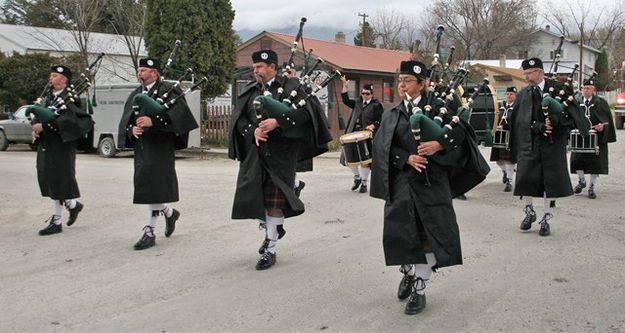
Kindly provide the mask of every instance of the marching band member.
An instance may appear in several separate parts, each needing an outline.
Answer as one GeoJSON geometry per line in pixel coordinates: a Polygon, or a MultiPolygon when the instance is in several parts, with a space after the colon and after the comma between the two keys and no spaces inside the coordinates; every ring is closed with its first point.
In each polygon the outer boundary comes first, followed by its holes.
{"type": "Polygon", "coordinates": [[[583,110],[588,109],[588,114],[593,127],[597,132],[597,142],[599,146],[599,154],[589,153],[571,153],[570,167],[571,173],[575,172],[579,178],[578,184],[574,187],[574,193],[579,195],[586,186],[585,173],[591,174],[588,192],[588,198],[592,199],[596,198],[595,190],[599,174],[603,174],[607,175],[609,170],[608,163],[608,143],[616,142],[616,134],[612,112],[607,102],[602,98],[595,94],[596,90],[594,80],[590,79],[585,81],[582,87],[582,94],[580,102],[583,110]]]}
{"type": "MultiPolygon", "coordinates": [[[[451,181],[451,169],[427,158],[439,152],[455,150],[470,138],[463,125],[455,127],[439,140],[424,142],[417,146],[409,122],[413,105],[423,109],[427,103],[428,69],[423,63],[416,61],[401,61],[398,90],[399,94],[404,100],[394,108],[383,113],[381,123],[373,142],[372,182],[370,196],[385,200],[383,242],[386,265],[401,265],[400,271],[404,274],[399,286],[397,296],[400,300],[409,299],[405,307],[405,314],[416,314],[426,307],[425,286],[434,269],[462,264],[462,257],[459,231],[451,197],[460,194],[483,180],[485,175],[476,180],[467,173],[461,173],[467,183],[472,183],[459,193],[454,187],[461,184],[451,181]],[[425,173],[429,176],[429,183],[424,183],[425,173]],[[406,95],[417,99],[408,102],[406,95]]],[[[442,105],[440,100],[434,106],[435,112],[442,105]]],[[[474,159],[479,153],[475,144],[474,159]]],[[[482,158],[483,165],[488,165],[482,158]]]]}
{"type": "MultiPolygon", "coordinates": [[[[120,147],[134,148],[134,189],[133,204],[147,204],[148,212],[148,222],[139,241],[134,244],[134,250],[141,250],[149,248],[155,245],[155,229],[158,218],[161,213],[165,216],[165,236],[169,238],[176,228],[176,222],[180,216],[180,212],[169,205],[179,200],[178,183],[175,167],[175,150],[186,148],[188,144],[188,132],[199,127],[189,108],[184,97],[180,98],[162,115],[153,117],[137,114],[133,107],[133,97],[138,94],[147,94],[152,97],[157,98],[169,91],[173,84],[165,81],[161,81],[159,71],[160,63],[157,59],[145,58],[139,60],[138,76],[141,86],[131,92],[125,104],[122,118],[119,125],[119,132],[118,137],[120,147]]],[[[177,96],[183,94],[179,88],[175,88],[172,95],[177,96]]]]}
{"type": "Polygon", "coordinates": [[[553,219],[553,209],[555,205],[555,198],[573,195],[573,191],[568,174],[566,156],[567,120],[562,116],[553,116],[545,117],[541,106],[543,93],[548,93],[552,87],[559,91],[556,82],[545,78],[542,61],[537,58],[523,59],[522,66],[525,77],[529,84],[518,93],[516,102],[513,109],[510,133],[511,147],[517,166],[514,195],[521,196],[525,204],[525,216],[520,225],[521,230],[526,231],[530,229],[532,224],[537,219],[533,206],[533,197],[542,197],[544,201],[544,213],[540,223],[539,235],[546,236],[550,234],[549,220],[553,219]]]}
{"type": "Polygon", "coordinates": [[[298,97],[306,94],[297,79],[277,75],[278,56],[273,50],[263,50],[252,53],[254,73],[257,80],[247,85],[237,97],[237,103],[231,119],[229,157],[239,161],[240,165],[232,211],[232,219],[254,219],[261,220],[266,232],[263,242],[259,250],[260,257],[256,265],[257,270],[267,269],[275,265],[277,241],[285,234],[283,226],[284,219],[302,214],[304,210],[304,204],[295,193],[294,184],[297,161],[311,158],[327,151],[327,144],[331,139],[319,104],[309,101],[304,108],[294,109],[288,116],[263,119],[259,122],[253,103],[255,98],[266,91],[280,102],[295,89],[298,97]],[[282,134],[295,128],[306,128],[306,138],[291,138],[282,134]]]}
{"type": "MultiPolygon", "coordinates": [[[[341,97],[344,104],[352,109],[345,132],[345,134],[363,130],[368,130],[374,132],[379,126],[384,109],[380,102],[373,96],[373,84],[365,84],[361,90],[360,97],[355,100],[350,99],[347,91],[349,82],[344,75],[340,77],[343,85],[341,97]]],[[[353,174],[354,180],[352,191],[358,190],[361,193],[367,193],[367,183],[370,171],[370,165],[351,166],[350,168],[353,174]]],[[[341,164],[345,165],[345,156],[341,153],[341,164]]]]}
{"type": "MultiPolygon", "coordinates": [[[[54,202],[53,215],[45,221],[49,223],[47,227],[39,231],[39,235],[44,236],[62,232],[61,212],[63,204],[69,212],[68,227],[75,223],[79,214],[83,208],[83,204],[75,200],[80,197],[80,193],[75,175],[76,153],[76,141],[86,135],[93,127],[93,121],[88,114],[80,110],[80,101],[77,97],[73,102],[67,100],[64,106],[68,107],[49,123],[43,123],[35,119],[32,125],[32,132],[33,142],[37,144],[37,160],[36,164],[39,187],[42,196],[51,198],[54,202]]],[[[56,99],[63,96],[72,78],[71,70],[67,67],[60,65],[53,65],[50,70],[49,83],[51,87],[42,107],[48,107],[54,104],[56,99]]]]}
{"type": "MultiPolygon", "coordinates": [[[[512,180],[514,176],[515,164],[510,150],[503,148],[491,148],[490,161],[495,161],[497,165],[501,168],[503,175],[502,181],[505,185],[504,192],[512,192],[512,180]]],[[[512,86],[506,89],[505,101],[502,101],[502,107],[506,109],[508,114],[506,119],[510,119],[515,100],[516,100],[517,88],[512,86]]]]}

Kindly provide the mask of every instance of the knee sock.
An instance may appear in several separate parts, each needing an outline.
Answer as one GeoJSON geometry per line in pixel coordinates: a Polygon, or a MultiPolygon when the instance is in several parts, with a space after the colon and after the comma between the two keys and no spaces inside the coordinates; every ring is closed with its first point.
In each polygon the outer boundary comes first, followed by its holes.
{"type": "Polygon", "coordinates": [[[59,225],[62,223],[60,218],[61,218],[62,209],[62,205],[60,201],[58,200],[53,200],[54,203],[53,208],[53,214],[54,216],[52,220],[55,223],[53,224],[59,225]]]}
{"type": "MultiPolygon", "coordinates": [[[[429,280],[433,271],[432,269],[437,263],[434,253],[430,252],[425,254],[426,258],[427,264],[418,264],[406,265],[405,270],[406,274],[419,278],[424,282],[429,280]]],[[[417,294],[424,295],[425,284],[421,285],[415,284],[417,294]]],[[[417,283],[419,283],[417,279],[417,283]]]]}
{"type": "Polygon", "coordinates": [[[366,185],[370,172],[370,168],[366,167],[358,166],[359,175],[363,183],[364,184],[366,185]]]}
{"type": "Polygon", "coordinates": [[[576,174],[578,175],[579,181],[585,183],[585,178],[584,171],[582,170],[576,170],[576,174]]]}
{"type": "Polygon", "coordinates": [[[547,198],[545,195],[544,200],[544,214],[552,214],[553,216],[553,208],[555,205],[555,199],[547,198]]]}
{"type": "Polygon", "coordinates": [[[67,199],[69,200],[65,200],[64,203],[67,209],[74,209],[76,206],[76,202],[78,202],[74,199],[67,199]]]}
{"type": "Polygon", "coordinates": [[[515,171],[515,164],[511,163],[506,163],[505,166],[506,171],[505,169],[507,179],[511,182],[512,182],[514,175],[515,171]]]}
{"type": "Polygon", "coordinates": [[[351,170],[353,174],[355,179],[360,179],[360,177],[359,168],[357,167],[350,167],[350,171],[351,170]]]}
{"type": "Polygon", "coordinates": [[[293,188],[296,188],[300,185],[300,181],[297,175],[297,172],[295,175],[294,185],[293,188]]]}
{"type": "Polygon", "coordinates": [[[278,235],[277,226],[283,223],[284,217],[275,217],[266,215],[266,233],[268,240],[269,238],[269,243],[267,247],[267,251],[271,253],[275,253],[277,245],[278,239],[278,235]]]}
{"type": "Polygon", "coordinates": [[[596,186],[597,180],[599,176],[598,174],[591,174],[590,179],[590,187],[593,187],[593,189],[595,184],[596,186]]]}
{"type": "Polygon", "coordinates": [[[496,161],[496,163],[500,168],[502,172],[507,172],[506,165],[506,163],[501,161],[496,161]]]}
{"type": "MultiPolygon", "coordinates": [[[[152,229],[156,229],[156,224],[161,211],[163,211],[168,207],[164,204],[149,204],[148,207],[149,217],[148,222],[148,226],[152,227],[152,229]]],[[[154,235],[149,235],[152,236],[154,235]]]]}
{"type": "Polygon", "coordinates": [[[529,196],[523,196],[523,200],[525,205],[528,206],[529,206],[533,207],[533,197],[529,196]]]}

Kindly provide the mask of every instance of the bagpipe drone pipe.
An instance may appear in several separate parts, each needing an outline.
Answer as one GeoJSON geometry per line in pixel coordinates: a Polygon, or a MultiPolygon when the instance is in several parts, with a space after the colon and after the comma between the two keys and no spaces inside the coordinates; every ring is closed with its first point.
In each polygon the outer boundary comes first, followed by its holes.
{"type": "Polygon", "coordinates": [[[50,83],[47,84],[42,93],[37,99],[34,104],[28,107],[25,113],[25,115],[35,121],[43,123],[49,123],[53,121],[67,110],[69,104],[75,103],[79,96],[85,92],[92,85],[89,78],[89,75],[94,67],[101,62],[104,53],[102,53],[87,67],[85,72],[81,73],[79,78],[70,84],[55,98],[51,102],[48,106],[43,106],[44,97],[46,94],[51,95],[51,90],[50,83]]]}

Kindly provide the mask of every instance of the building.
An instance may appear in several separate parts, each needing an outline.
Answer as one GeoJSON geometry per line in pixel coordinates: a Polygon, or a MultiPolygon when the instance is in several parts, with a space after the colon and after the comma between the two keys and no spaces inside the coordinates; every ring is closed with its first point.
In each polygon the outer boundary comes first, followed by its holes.
{"type": "MultiPolygon", "coordinates": [[[[389,108],[398,103],[396,84],[400,62],[411,58],[410,52],[371,48],[345,44],[345,35],[337,32],[335,41],[327,41],[304,38],[299,45],[294,57],[295,66],[301,73],[305,60],[305,53],[302,48],[310,55],[309,63],[315,63],[320,57],[325,63],[317,68],[323,73],[316,80],[317,84],[335,70],[341,71],[350,81],[348,92],[351,98],[357,98],[362,85],[370,83],[374,85],[374,96],[384,103],[385,108],[389,108]]],[[[233,96],[236,96],[236,89],[250,80],[250,69],[245,70],[251,65],[251,53],[263,49],[273,49],[278,55],[279,61],[286,63],[290,56],[295,36],[286,34],[264,31],[238,46],[237,53],[238,80],[234,87],[233,96]]],[[[351,111],[341,101],[341,95],[342,85],[338,79],[328,85],[328,89],[320,91],[318,95],[323,104],[327,106],[327,114],[333,136],[336,138],[344,132],[338,128],[339,113],[346,122],[351,111]]]]}
{"type": "MultiPolygon", "coordinates": [[[[72,31],[66,30],[18,25],[0,24],[0,51],[8,56],[15,52],[22,54],[41,53],[47,53],[55,57],[62,57],[77,53],[81,50],[72,31]]],[[[94,59],[102,53],[106,53],[95,79],[97,85],[133,84],[137,82],[135,69],[124,36],[118,35],[90,32],[88,42],[89,59],[94,59]]],[[[140,43],[139,57],[148,56],[141,37],[131,37],[136,44],[140,43]]]]}

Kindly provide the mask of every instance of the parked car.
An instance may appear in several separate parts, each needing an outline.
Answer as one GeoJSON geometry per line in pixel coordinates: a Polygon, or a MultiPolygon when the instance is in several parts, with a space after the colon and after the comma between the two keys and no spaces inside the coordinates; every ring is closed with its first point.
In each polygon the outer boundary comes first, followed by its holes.
{"type": "Polygon", "coordinates": [[[5,120],[0,120],[0,151],[4,151],[8,148],[9,144],[25,143],[30,145],[31,149],[35,150],[37,149],[36,145],[32,145],[32,137],[30,120],[26,117],[25,113],[27,106],[22,106],[7,119],[5,120]]]}

